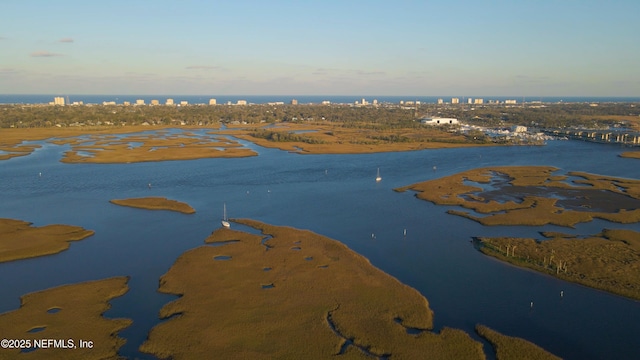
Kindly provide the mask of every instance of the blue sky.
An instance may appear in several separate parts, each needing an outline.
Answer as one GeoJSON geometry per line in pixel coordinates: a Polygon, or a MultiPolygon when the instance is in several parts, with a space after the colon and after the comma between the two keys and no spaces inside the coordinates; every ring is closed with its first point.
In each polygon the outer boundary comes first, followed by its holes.
{"type": "Polygon", "coordinates": [[[3,0],[0,6],[0,94],[97,94],[328,95],[405,95],[438,96],[498,95],[511,96],[640,96],[640,1],[635,0],[441,1],[377,1],[341,0],[308,1],[254,0],[215,1],[114,0],[107,2],[64,0],[3,0]]]}

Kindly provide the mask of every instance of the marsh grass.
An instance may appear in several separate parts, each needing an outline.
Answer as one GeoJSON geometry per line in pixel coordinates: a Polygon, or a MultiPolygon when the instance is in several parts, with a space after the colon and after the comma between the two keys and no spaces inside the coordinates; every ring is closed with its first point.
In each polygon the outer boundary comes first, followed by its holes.
{"type": "Polygon", "coordinates": [[[98,140],[94,137],[88,140],[79,139],[67,141],[72,146],[72,150],[65,153],[62,162],[73,163],[83,162],[90,163],[122,163],[145,162],[175,160],[188,160],[204,158],[235,157],[257,156],[255,152],[234,141],[222,138],[215,138],[197,137],[182,135],[173,135],[169,136],[161,132],[157,134],[141,136],[130,136],[120,139],[106,138],[98,140]],[[91,156],[81,156],[78,152],[85,152],[91,156]],[[141,145],[133,147],[130,143],[141,143],[141,145]]]}
{"type": "Polygon", "coordinates": [[[8,153],[0,155],[0,160],[30,154],[39,145],[24,145],[23,141],[30,141],[50,139],[50,142],[59,145],[71,145],[72,149],[66,153],[61,161],[69,163],[124,163],[178,160],[188,160],[204,158],[235,157],[257,156],[256,153],[234,141],[223,138],[210,138],[196,135],[192,133],[177,135],[169,135],[164,129],[175,126],[128,126],[124,127],[110,126],[88,126],[84,127],[50,128],[28,128],[0,129],[0,149],[8,153]],[[150,130],[157,130],[155,135],[128,135],[126,134],[150,130]],[[130,148],[129,142],[143,142],[142,146],[130,148]],[[83,151],[92,156],[82,156],[77,153],[83,151]],[[124,138],[117,138],[115,134],[124,134],[124,138]]]}
{"type": "MultiPolygon", "coordinates": [[[[161,308],[160,317],[169,319],[154,328],[140,350],[162,358],[185,359],[215,358],[290,359],[325,359],[337,355],[347,339],[351,339],[355,345],[380,356],[386,354],[398,359],[484,359],[481,345],[459,330],[445,328],[438,333],[431,332],[433,315],[425,298],[416,291],[374,267],[363,257],[353,252],[341,243],[311,232],[287,227],[273,226],[250,220],[233,221],[261,230],[263,236],[234,230],[218,229],[207,239],[207,243],[227,243],[223,246],[204,246],[185,252],[161,279],[159,291],[182,296],[161,308]],[[406,327],[428,330],[416,335],[407,334],[406,327]],[[229,261],[213,261],[217,255],[232,256],[229,261]],[[268,237],[269,251],[262,244],[263,237],[268,237]],[[332,329],[327,319],[329,315],[339,337],[332,329]],[[273,284],[270,289],[262,289],[263,284],[273,284]],[[397,324],[396,318],[402,318],[402,324],[397,324]]],[[[365,355],[353,346],[347,346],[341,358],[361,358],[365,355]]]]}
{"type": "Polygon", "coordinates": [[[501,334],[483,325],[476,325],[475,329],[478,334],[489,341],[494,349],[497,360],[559,360],[560,358],[550,353],[536,345],[526,340],[501,334]]]}
{"type": "Polygon", "coordinates": [[[110,307],[108,302],[113,298],[121,296],[127,292],[128,277],[115,277],[107,279],[57,287],[21,296],[21,305],[19,309],[0,314],[0,334],[7,339],[28,339],[32,341],[39,339],[72,339],[77,348],[65,349],[46,348],[37,349],[27,354],[20,354],[21,349],[0,349],[0,359],[63,359],[67,360],[118,359],[117,351],[126,341],[118,336],[118,332],[132,324],[130,319],[107,319],[101,315],[110,307]],[[93,348],[79,348],[79,339],[93,341],[93,348]]]}
{"type": "Polygon", "coordinates": [[[631,230],[611,229],[605,229],[601,233],[583,238],[572,237],[563,237],[562,233],[546,234],[547,236],[556,235],[548,240],[538,241],[528,238],[511,238],[507,237],[497,238],[477,238],[480,250],[485,254],[516,265],[536,270],[563,279],[635,299],[640,301],[640,233],[631,230]]]}
{"type": "Polygon", "coordinates": [[[628,151],[620,154],[620,157],[627,158],[640,159],[640,151],[628,151]]]}
{"type": "Polygon", "coordinates": [[[69,248],[69,242],[81,240],[94,234],[94,231],[83,229],[82,227],[56,224],[39,227],[31,227],[31,223],[19,220],[7,219],[0,219],[0,262],[10,261],[35,257],[54,254],[61,252],[69,248]]]}
{"type": "Polygon", "coordinates": [[[304,134],[304,141],[276,141],[262,137],[260,133],[256,134],[256,126],[234,126],[233,135],[241,139],[250,141],[264,147],[273,148],[304,154],[348,154],[407,151],[427,149],[497,145],[492,143],[488,144],[469,142],[467,138],[462,135],[428,127],[413,127],[382,129],[371,127],[346,127],[339,123],[317,122],[312,124],[300,124],[290,123],[285,126],[269,129],[273,132],[281,134],[281,138],[287,139],[292,132],[304,130],[316,130],[304,134]]]}
{"type": "Polygon", "coordinates": [[[573,181],[576,185],[566,182],[567,176],[553,174],[558,168],[543,166],[528,166],[524,167],[499,167],[475,169],[437,179],[402,187],[395,190],[400,192],[414,189],[418,198],[440,205],[457,205],[486,216],[476,216],[464,211],[450,209],[448,213],[465,217],[485,225],[521,225],[538,226],[549,224],[571,227],[578,223],[587,222],[597,218],[620,223],[632,223],[640,221],[640,209],[628,209],[618,208],[615,212],[587,211],[590,206],[584,207],[584,211],[572,210],[558,205],[559,199],[546,197],[546,192],[568,190],[579,193],[586,203],[592,202],[597,206],[597,201],[606,201],[607,194],[640,200],[640,180],[617,178],[580,172],[569,172],[568,175],[581,178],[573,181]],[[522,195],[518,201],[512,200],[499,202],[490,198],[480,187],[470,185],[469,182],[488,183],[497,176],[508,178],[508,186],[534,189],[538,192],[538,196],[522,195]]]}
{"type": "Polygon", "coordinates": [[[172,200],[162,197],[144,197],[142,198],[118,199],[109,200],[112,203],[118,205],[131,207],[152,210],[167,210],[179,212],[187,214],[192,214],[196,212],[191,206],[185,203],[174,200],[172,200]]]}
{"type": "MultiPolygon", "coordinates": [[[[82,127],[50,128],[28,128],[0,129],[0,149],[8,153],[0,155],[0,160],[29,154],[39,146],[24,145],[23,141],[52,139],[49,142],[60,145],[71,145],[72,149],[66,153],[61,161],[69,163],[125,163],[227,157],[241,157],[256,156],[256,153],[234,141],[223,138],[209,139],[190,133],[178,135],[169,135],[163,130],[174,126],[86,126],[82,127]],[[114,134],[126,134],[151,130],[159,131],[153,135],[131,136],[124,139],[116,138],[114,134]],[[131,148],[126,144],[133,142],[143,142],[142,146],[131,148]],[[77,152],[85,152],[91,156],[82,156],[77,152]]],[[[282,124],[270,130],[284,134],[304,130],[313,130],[303,136],[305,141],[277,142],[251,135],[264,126],[253,125],[228,125],[228,131],[213,130],[208,134],[229,135],[249,141],[261,146],[305,154],[340,154],[406,151],[426,149],[497,145],[471,142],[462,135],[427,127],[405,127],[385,129],[367,126],[362,128],[346,127],[339,123],[319,122],[307,124],[292,123],[282,124]]],[[[190,126],[180,128],[206,128],[190,126]]]]}
{"type": "Polygon", "coordinates": [[[0,160],[6,160],[15,157],[25,156],[30,154],[36,149],[42,147],[39,145],[32,145],[16,144],[13,146],[0,146],[0,151],[7,152],[4,154],[0,154],[0,160]]]}

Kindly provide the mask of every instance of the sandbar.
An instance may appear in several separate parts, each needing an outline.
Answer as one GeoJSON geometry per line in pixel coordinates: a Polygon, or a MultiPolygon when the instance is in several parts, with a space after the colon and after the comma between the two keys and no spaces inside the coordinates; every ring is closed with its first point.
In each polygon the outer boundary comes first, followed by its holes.
{"type": "Polygon", "coordinates": [[[142,198],[118,199],[109,200],[112,203],[118,205],[151,210],[167,210],[179,212],[187,214],[194,214],[196,210],[186,203],[168,199],[163,197],[144,197],[142,198]]]}
{"type": "Polygon", "coordinates": [[[110,308],[109,301],[126,293],[128,289],[128,277],[116,277],[107,279],[61,286],[21,296],[21,305],[19,309],[0,314],[0,333],[3,339],[25,339],[22,343],[27,349],[0,349],[0,358],[59,359],[71,360],[76,359],[88,360],[93,359],[118,359],[118,350],[126,341],[118,336],[118,332],[132,324],[131,320],[106,318],[101,315],[110,308]],[[53,344],[48,348],[34,348],[34,341],[42,339],[61,340],[66,348],[55,348],[53,344]],[[85,342],[83,348],[79,340],[92,341],[90,349],[85,342]],[[31,342],[31,346],[27,346],[26,340],[31,342]]]}
{"type": "Polygon", "coordinates": [[[10,261],[35,257],[54,254],[61,252],[69,248],[69,242],[81,240],[94,234],[94,232],[78,226],[64,225],[57,224],[38,227],[32,227],[30,223],[25,221],[10,219],[0,219],[0,262],[10,261]]]}
{"type": "Polygon", "coordinates": [[[348,359],[374,357],[386,357],[404,359],[484,359],[483,346],[461,330],[445,328],[433,333],[433,314],[426,299],[415,290],[371,265],[367,259],[355,253],[339,242],[311,232],[282,226],[274,226],[247,219],[233,219],[234,223],[241,224],[260,230],[260,234],[222,228],[215,231],[204,241],[210,245],[190,250],[181,255],[167,273],[161,277],[159,291],[182,296],[161,308],[160,317],[167,320],[153,328],[140,350],[162,358],[183,359],[196,359],[208,357],[266,359],[278,358],[307,359],[324,359],[339,355],[348,359]]]}

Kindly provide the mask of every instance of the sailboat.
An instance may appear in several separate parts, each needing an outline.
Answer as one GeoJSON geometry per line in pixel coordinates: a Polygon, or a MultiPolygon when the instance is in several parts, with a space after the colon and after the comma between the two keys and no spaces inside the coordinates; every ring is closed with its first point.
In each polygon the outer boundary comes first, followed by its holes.
{"type": "Polygon", "coordinates": [[[382,180],[382,176],[381,178],[379,167],[377,170],[376,182],[378,182],[382,180]]]}
{"type": "Polygon", "coordinates": [[[226,228],[230,228],[230,224],[227,217],[226,207],[226,203],[223,203],[223,217],[221,221],[222,226],[226,228]]]}

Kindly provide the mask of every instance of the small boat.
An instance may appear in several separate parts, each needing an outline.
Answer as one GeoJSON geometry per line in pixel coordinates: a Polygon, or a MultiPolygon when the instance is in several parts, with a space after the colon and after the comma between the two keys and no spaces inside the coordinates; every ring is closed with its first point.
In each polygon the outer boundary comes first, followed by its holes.
{"type": "Polygon", "coordinates": [[[381,177],[379,168],[378,167],[377,173],[376,180],[375,178],[376,182],[378,182],[382,180],[382,177],[381,177]]]}
{"type": "Polygon", "coordinates": [[[230,228],[230,224],[227,217],[226,207],[226,203],[224,203],[223,206],[223,217],[221,221],[222,226],[226,228],[230,228]]]}

